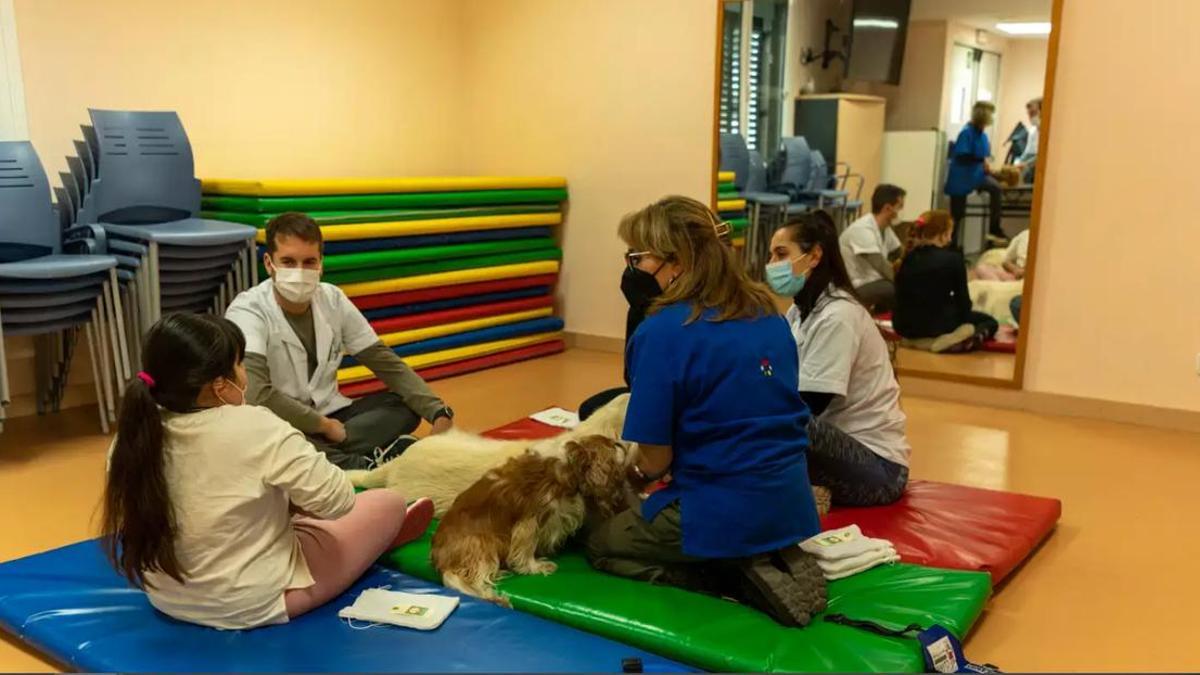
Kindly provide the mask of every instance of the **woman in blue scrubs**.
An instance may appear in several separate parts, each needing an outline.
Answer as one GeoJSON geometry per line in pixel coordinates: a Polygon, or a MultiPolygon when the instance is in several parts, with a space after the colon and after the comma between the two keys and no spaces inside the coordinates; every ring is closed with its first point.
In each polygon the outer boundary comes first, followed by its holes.
{"type": "Polygon", "coordinates": [[[629,248],[626,265],[662,289],[630,341],[627,354],[631,394],[622,438],[639,444],[640,456],[631,473],[644,485],[670,474],[669,485],[588,532],[587,549],[592,566],[610,573],[649,581],[701,589],[715,579],[731,584],[735,595],[786,625],[804,625],[825,606],[825,584],[818,565],[796,545],[820,530],[806,463],[808,410],[799,395],[797,353],[788,324],[779,313],[768,288],[749,279],[732,249],[720,237],[724,225],[705,204],[686,197],[668,197],[623,218],[618,232],[629,248]]]}

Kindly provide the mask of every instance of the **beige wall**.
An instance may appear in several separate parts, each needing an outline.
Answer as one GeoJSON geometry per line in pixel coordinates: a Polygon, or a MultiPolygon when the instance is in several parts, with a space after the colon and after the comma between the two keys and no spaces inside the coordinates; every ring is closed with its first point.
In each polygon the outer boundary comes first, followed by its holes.
{"type": "Polygon", "coordinates": [[[224,175],[241,177],[415,174],[452,173],[462,110],[459,97],[461,3],[423,0],[252,0],[189,0],[177,2],[150,0],[16,0],[16,16],[31,137],[53,177],[62,168],[89,107],[178,110],[194,147],[198,176],[224,175]]]}
{"type": "Polygon", "coordinates": [[[1004,127],[998,127],[1002,136],[1001,140],[1007,137],[1018,121],[1029,124],[1025,109],[1026,102],[1032,99],[1043,95],[1048,43],[1047,39],[1010,39],[1001,67],[1000,106],[998,113],[999,119],[1004,121],[1004,127]]]}
{"type": "Polygon", "coordinates": [[[1196,157],[1200,155],[1200,143],[1191,131],[1200,97],[1194,70],[1200,59],[1200,43],[1190,33],[1200,21],[1200,3],[1192,0],[1154,0],[1152,12],[1147,4],[1116,0],[1065,0],[1046,171],[1026,381],[1030,390],[1200,411],[1200,383],[1196,361],[1200,346],[1200,231],[1187,216],[1193,208],[1196,157]],[[1136,45],[1137,58],[1113,45],[1136,45]]]}
{"type": "Polygon", "coordinates": [[[570,212],[564,234],[565,263],[560,291],[568,331],[623,338],[626,305],[618,287],[625,247],[615,236],[620,216],[666,194],[681,193],[708,202],[711,177],[716,3],[705,0],[506,0],[467,0],[463,38],[467,46],[468,78],[464,84],[463,171],[467,173],[549,173],[566,175],[570,183],[570,212]]]}
{"type": "Polygon", "coordinates": [[[824,47],[825,21],[831,18],[841,30],[835,36],[830,48],[841,51],[841,39],[850,31],[850,18],[852,7],[850,0],[790,0],[788,20],[789,26],[787,35],[783,125],[784,136],[792,136],[794,115],[794,99],[801,94],[834,92],[839,90],[845,70],[845,62],[834,60],[828,68],[822,68],[820,60],[807,65],[801,65],[801,55],[805,48],[810,48],[818,55],[824,47]]]}
{"type": "Polygon", "coordinates": [[[886,130],[891,131],[925,130],[939,127],[944,75],[947,28],[945,21],[915,21],[909,23],[899,85],[847,81],[847,89],[854,92],[881,96],[887,99],[886,118],[886,130]]]}

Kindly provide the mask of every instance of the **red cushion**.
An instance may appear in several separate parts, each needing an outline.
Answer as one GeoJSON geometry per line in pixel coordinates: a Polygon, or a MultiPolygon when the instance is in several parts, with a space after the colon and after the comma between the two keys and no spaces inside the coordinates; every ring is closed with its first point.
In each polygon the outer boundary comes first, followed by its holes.
{"type": "Polygon", "coordinates": [[[1017,348],[1017,343],[1014,341],[1009,341],[987,340],[982,347],[983,351],[1005,353],[1015,353],[1017,348]]]}
{"type": "MultiPolygon", "coordinates": [[[[989,572],[995,586],[1014,570],[1053,529],[1061,513],[1061,501],[1054,499],[927,481],[910,481],[904,496],[896,503],[881,507],[835,509],[821,520],[825,530],[857,524],[866,535],[891,540],[904,562],[939,568],[989,572]]],[[[502,439],[540,439],[557,435],[562,429],[525,418],[486,432],[486,436],[502,439]]]]}
{"type": "Polygon", "coordinates": [[[822,520],[823,528],[830,529],[857,524],[866,535],[891,541],[904,562],[951,569],[988,571],[995,586],[1017,567],[1053,529],[1061,513],[1061,501],[1054,499],[927,481],[911,481],[903,497],[896,503],[884,507],[836,508],[822,520]]]}
{"type": "Polygon", "coordinates": [[[476,282],[364,296],[351,297],[352,303],[361,310],[389,307],[410,303],[471,296],[479,294],[512,290],[541,286],[553,286],[557,278],[556,274],[534,276],[476,282]]]}

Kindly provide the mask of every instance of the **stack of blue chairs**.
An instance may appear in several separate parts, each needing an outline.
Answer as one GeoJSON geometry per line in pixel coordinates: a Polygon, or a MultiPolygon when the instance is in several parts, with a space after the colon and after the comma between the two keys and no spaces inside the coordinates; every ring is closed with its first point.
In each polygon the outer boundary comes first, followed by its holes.
{"type": "MultiPolygon", "coordinates": [[[[178,115],[173,112],[110,111],[90,109],[91,125],[81,126],[85,140],[74,141],[78,156],[67,157],[70,171],[61,173],[62,187],[57,190],[67,241],[80,243],[93,253],[115,256],[126,283],[120,287],[129,309],[124,319],[138,337],[166,312],[222,312],[237,294],[257,283],[255,256],[255,227],[198,217],[201,196],[200,183],[195,177],[191,146],[178,115]]],[[[128,357],[135,367],[140,363],[139,339],[128,341],[128,357]]]]}
{"type": "Polygon", "coordinates": [[[64,249],[88,250],[89,248],[63,243],[62,218],[51,201],[49,183],[37,153],[28,141],[0,142],[0,431],[11,399],[3,336],[35,335],[38,413],[58,409],[64,392],[74,347],[81,332],[86,338],[91,357],[102,430],[107,434],[109,421],[114,420],[115,396],[111,384],[118,377],[128,378],[131,368],[122,346],[125,342],[123,312],[119,292],[118,262],[113,256],[64,253],[64,249]]]}

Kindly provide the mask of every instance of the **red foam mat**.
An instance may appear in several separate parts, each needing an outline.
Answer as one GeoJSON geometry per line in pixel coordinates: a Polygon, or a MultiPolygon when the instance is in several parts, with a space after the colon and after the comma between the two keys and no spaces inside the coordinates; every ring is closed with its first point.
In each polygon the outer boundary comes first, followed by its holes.
{"type": "Polygon", "coordinates": [[[502,279],[413,290],[355,297],[351,299],[352,303],[361,310],[374,309],[412,303],[463,297],[486,293],[514,290],[539,286],[553,285],[557,278],[557,274],[549,274],[507,279],[502,279]]]}
{"type": "Polygon", "coordinates": [[[381,334],[413,329],[499,315],[509,313],[549,307],[553,306],[553,295],[533,297],[481,305],[477,305],[423,313],[378,320],[370,323],[375,332],[381,334]]]}
{"type": "MultiPolygon", "coordinates": [[[[910,481],[904,496],[896,503],[884,507],[836,508],[821,521],[826,530],[857,524],[866,535],[891,540],[904,562],[939,568],[989,572],[995,586],[1012,572],[1053,529],[1061,514],[1061,502],[1055,499],[927,481],[910,481]]],[[[553,436],[561,432],[558,428],[525,418],[486,432],[486,436],[502,439],[538,439],[553,436]]]]}
{"type": "MultiPolygon", "coordinates": [[[[565,342],[560,339],[525,347],[441,365],[420,369],[416,371],[424,380],[431,381],[514,363],[535,358],[559,353],[565,350],[565,342]]],[[[385,385],[376,378],[344,385],[339,388],[340,392],[347,397],[354,398],[386,390],[385,385]]]]}

